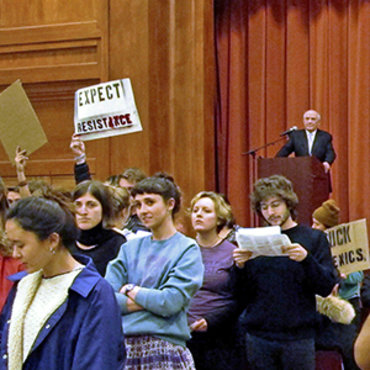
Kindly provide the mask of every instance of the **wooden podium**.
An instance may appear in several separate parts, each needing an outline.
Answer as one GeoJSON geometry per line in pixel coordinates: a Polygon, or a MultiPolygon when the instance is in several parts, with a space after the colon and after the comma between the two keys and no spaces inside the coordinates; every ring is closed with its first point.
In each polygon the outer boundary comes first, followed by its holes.
{"type": "Polygon", "coordinates": [[[275,174],[279,174],[288,178],[293,184],[294,190],[298,196],[299,202],[297,210],[298,216],[297,221],[302,224],[312,225],[312,215],[313,211],[329,198],[329,176],[325,173],[322,163],[315,157],[308,157],[276,158],[259,158],[257,161],[257,172],[258,178],[267,177],[275,174]]]}

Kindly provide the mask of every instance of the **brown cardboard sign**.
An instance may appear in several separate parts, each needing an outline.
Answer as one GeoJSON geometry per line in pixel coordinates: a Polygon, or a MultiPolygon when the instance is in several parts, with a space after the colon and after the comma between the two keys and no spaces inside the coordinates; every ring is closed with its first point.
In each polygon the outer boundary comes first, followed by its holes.
{"type": "Polygon", "coordinates": [[[338,268],[341,273],[347,274],[358,271],[365,270],[370,268],[370,262],[369,247],[367,233],[366,218],[343,224],[338,225],[332,228],[325,230],[327,234],[329,242],[331,246],[331,252],[333,259],[334,265],[338,268]]]}
{"type": "Polygon", "coordinates": [[[37,150],[47,142],[47,138],[36,114],[23,88],[20,80],[17,80],[0,94],[0,139],[8,156],[11,163],[15,164],[14,159],[16,151],[16,147],[19,146],[29,154],[37,150]]]}

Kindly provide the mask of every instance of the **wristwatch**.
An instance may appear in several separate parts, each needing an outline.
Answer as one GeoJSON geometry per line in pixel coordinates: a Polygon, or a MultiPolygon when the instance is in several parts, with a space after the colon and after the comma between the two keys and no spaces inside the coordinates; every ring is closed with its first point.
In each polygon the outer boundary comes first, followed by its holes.
{"type": "Polygon", "coordinates": [[[127,296],[129,292],[133,290],[135,288],[135,284],[127,284],[124,291],[124,294],[127,296]]]}

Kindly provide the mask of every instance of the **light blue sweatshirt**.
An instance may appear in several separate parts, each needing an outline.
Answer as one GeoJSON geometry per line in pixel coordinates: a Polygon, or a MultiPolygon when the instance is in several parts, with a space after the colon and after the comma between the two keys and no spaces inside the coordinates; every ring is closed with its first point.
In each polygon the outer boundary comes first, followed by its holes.
{"type": "Polygon", "coordinates": [[[130,240],[121,246],[118,256],[108,264],[105,278],[113,286],[122,314],[122,324],[125,335],[151,335],[168,341],[175,344],[185,346],[185,342],[191,337],[187,322],[186,312],[192,297],[202,284],[204,270],[200,250],[195,241],[178,232],[168,239],[159,241],[153,240],[151,235],[142,238],[130,240]],[[119,292],[122,286],[129,283],[142,287],[135,298],[136,303],[142,306],[144,310],[133,312],[127,312],[127,297],[119,292]]]}

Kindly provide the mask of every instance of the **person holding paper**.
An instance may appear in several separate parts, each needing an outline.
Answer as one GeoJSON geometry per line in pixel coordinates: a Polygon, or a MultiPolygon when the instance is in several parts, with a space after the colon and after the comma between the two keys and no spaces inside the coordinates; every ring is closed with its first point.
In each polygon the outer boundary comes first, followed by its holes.
{"type": "MultiPolygon", "coordinates": [[[[358,368],[354,360],[353,349],[354,342],[360,326],[361,316],[360,289],[364,276],[363,271],[358,271],[347,275],[343,274],[340,275],[342,279],[337,288],[337,293],[339,297],[351,303],[355,310],[356,315],[350,324],[346,325],[330,321],[325,317],[321,315],[321,324],[316,336],[316,347],[320,349],[340,349],[343,359],[345,370],[357,370],[358,368]]],[[[339,219],[340,209],[334,199],[329,199],[314,211],[312,217],[313,221],[312,228],[324,231],[339,224],[339,219]]]]}
{"type": "Polygon", "coordinates": [[[259,256],[251,259],[251,252],[238,248],[234,252],[234,259],[238,268],[240,284],[244,289],[245,305],[244,324],[247,329],[246,342],[247,359],[252,369],[266,370],[290,369],[311,370],[315,369],[315,345],[314,341],[316,314],[316,306],[315,295],[328,296],[337,282],[337,274],[331,258],[328,241],[324,233],[299,224],[295,221],[298,199],[289,180],[281,175],[274,175],[269,177],[260,179],[255,183],[251,197],[252,208],[269,226],[280,226],[282,233],[289,237],[292,245],[284,247],[287,256],[259,256]]]}
{"type": "Polygon", "coordinates": [[[243,351],[237,345],[236,324],[240,313],[237,297],[235,293],[236,282],[233,257],[232,253],[235,248],[233,244],[219,236],[219,231],[233,219],[231,208],[226,202],[222,195],[209,191],[201,191],[191,201],[190,207],[192,228],[196,233],[196,240],[200,248],[203,262],[205,269],[203,284],[199,291],[193,296],[188,313],[188,320],[193,337],[186,344],[193,354],[196,370],[241,369],[243,351]]]}

